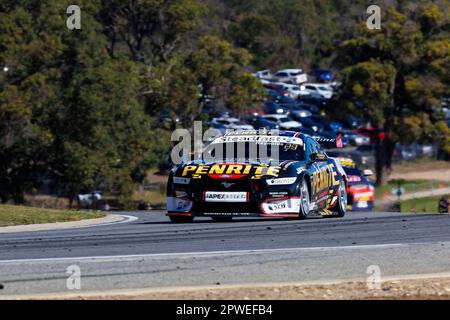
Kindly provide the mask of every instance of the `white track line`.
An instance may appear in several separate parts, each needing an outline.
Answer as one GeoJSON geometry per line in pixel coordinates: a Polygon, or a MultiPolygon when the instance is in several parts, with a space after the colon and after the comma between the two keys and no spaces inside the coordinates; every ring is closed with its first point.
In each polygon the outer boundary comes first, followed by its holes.
{"type": "Polygon", "coordinates": [[[412,243],[410,244],[388,244],[366,245],[343,246],[341,247],[320,247],[298,248],[263,249],[247,250],[214,251],[204,252],[191,252],[169,253],[146,254],[126,255],[104,256],[71,257],[61,258],[46,258],[28,259],[6,260],[0,260],[0,264],[13,263],[46,262],[82,261],[111,261],[131,259],[141,258],[191,256],[200,256],[205,257],[209,256],[232,255],[246,255],[250,254],[275,253],[283,252],[288,253],[294,252],[311,251],[344,250],[367,249],[397,248],[400,247],[415,246],[422,243],[412,243]]]}
{"type": "Polygon", "coordinates": [[[117,215],[125,218],[124,220],[116,222],[113,222],[102,224],[90,226],[87,227],[93,227],[104,226],[120,224],[132,222],[137,220],[140,218],[133,216],[129,215],[115,214],[117,215]]]}

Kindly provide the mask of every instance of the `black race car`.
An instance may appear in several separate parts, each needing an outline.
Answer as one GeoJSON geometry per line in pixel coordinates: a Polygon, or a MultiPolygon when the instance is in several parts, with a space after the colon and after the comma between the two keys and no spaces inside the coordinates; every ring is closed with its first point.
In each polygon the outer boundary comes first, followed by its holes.
{"type": "Polygon", "coordinates": [[[174,168],[169,177],[167,191],[167,214],[173,222],[192,222],[195,216],[208,216],[217,221],[229,221],[235,216],[280,217],[301,219],[313,216],[325,216],[344,217],[347,206],[347,178],[345,172],[338,161],[327,156],[320,144],[335,144],[339,141],[310,136],[302,133],[287,131],[253,131],[236,131],[215,139],[204,151],[203,160],[189,162],[174,168]]]}

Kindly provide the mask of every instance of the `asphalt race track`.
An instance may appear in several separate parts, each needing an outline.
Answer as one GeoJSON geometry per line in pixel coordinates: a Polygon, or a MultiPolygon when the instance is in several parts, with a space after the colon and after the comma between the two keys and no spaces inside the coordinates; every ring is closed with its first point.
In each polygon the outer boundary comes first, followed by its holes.
{"type": "Polygon", "coordinates": [[[0,295],[60,292],[67,292],[67,267],[77,265],[81,272],[81,290],[103,290],[133,288],[146,288],[257,283],[294,282],[325,280],[364,279],[368,277],[368,267],[375,265],[379,267],[383,276],[450,272],[450,215],[432,215],[384,213],[349,213],[344,219],[314,219],[303,221],[293,220],[236,218],[231,223],[215,223],[208,219],[198,219],[192,224],[171,224],[162,212],[128,212],[124,214],[139,218],[128,222],[73,229],[48,231],[0,234],[0,295]]]}

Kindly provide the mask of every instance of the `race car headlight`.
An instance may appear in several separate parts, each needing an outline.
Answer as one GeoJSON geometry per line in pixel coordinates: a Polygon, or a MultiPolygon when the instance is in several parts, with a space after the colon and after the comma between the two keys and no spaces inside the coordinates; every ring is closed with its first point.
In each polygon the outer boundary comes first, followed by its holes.
{"type": "Polygon", "coordinates": [[[297,179],[297,177],[289,177],[285,178],[281,178],[267,179],[266,181],[268,185],[289,185],[295,183],[295,182],[297,179]]]}

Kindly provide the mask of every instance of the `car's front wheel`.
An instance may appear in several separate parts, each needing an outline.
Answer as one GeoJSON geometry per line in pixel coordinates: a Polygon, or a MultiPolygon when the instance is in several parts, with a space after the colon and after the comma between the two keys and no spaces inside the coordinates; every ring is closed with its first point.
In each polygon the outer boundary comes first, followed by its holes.
{"type": "Polygon", "coordinates": [[[339,188],[337,208],[337,217],[344,217],[346,213],[347,209],[347,194],[345,181],[342,179],[341,179],[339,188]]]}
{"type": "Polygon", "coordinates": [[[310,210],[311,205],[310,202],[310,196],[309,192],[308,183],[305,178],[304,180],[303,178],[300,188],[300,210],[299,217],[300,219],[304,219],[308,217],[310,210]]]}

